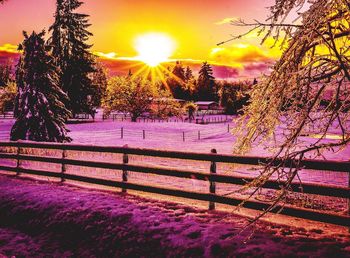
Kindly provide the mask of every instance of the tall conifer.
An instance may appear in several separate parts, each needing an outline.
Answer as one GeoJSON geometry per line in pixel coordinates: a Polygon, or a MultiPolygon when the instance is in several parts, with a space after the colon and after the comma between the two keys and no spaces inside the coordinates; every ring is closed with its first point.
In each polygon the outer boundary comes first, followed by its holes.
{"type": "Polygon", "coordinates": [[[50,28],[52,35],[49,41],[53,48],[52,52],[58,66],[62,72],[60,78],[62,88],[68,95],[70,100],[68,106],[71,110],[73,114],[85,112],[86,113],[91,113],[94,105],[90,100],[95,94],[97,89],[93,85],[91,73],[95,72],[95,61],[90,51],[91,45],[86,43],[89,38],[93,34],[88,31],[89,23],[88,19],[89,15],[74,12],[84,3],[78,0],[57,0],[55,18],[54,24],[50,28]]]}
{"type": "Polygon", "coordinates": [[[217,91],[216,86],[215,80],[211,66],[206,62],[204,62],[199,72],[199,74],[197,86],[197,96],[198,100],[217,101],[218,99],[217,91]]]}
{"type": "Polygon", "coordinates": [[[47,52],[47,47],[43,38],[45,31],[38,34],[34,32],[29,36],[24,32],[25,39],[19,47],[23,52],[17,67],[16,77],[18,90],[16,101],[15,113],[16,121],[11,130],[11,140],[26,140],[56,142],[66,142],[71,140],[67,135],[65,126],[65,122],[70,113],[65,107],[64,102],[68,97],[62,90],[59,85],[59,78],[57,69],[54,62],[54,58],[47,52]]]}

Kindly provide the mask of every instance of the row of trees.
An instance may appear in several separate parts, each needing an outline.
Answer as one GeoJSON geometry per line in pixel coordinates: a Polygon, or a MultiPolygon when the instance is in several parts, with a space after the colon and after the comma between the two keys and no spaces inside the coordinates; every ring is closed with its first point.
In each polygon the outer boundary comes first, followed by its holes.
{"type": "MultiPolygon", "coordinates": [[[[103,105],[104,111],[108,113],[114,111],[118,111],[130,114],[132,121],[134,121],[145,112],[149,112],[149,115],[161,118],[182,114],[189,111],[190,105],[195,110],[195,106],[192,101],[187,101],[187,105],[181,105],[173,96],[170,90],[164,87],[164,84],[160,81],[155,82],[143,77],[134,76],[130,75],[124,77],[122,76],[112,77],[108,82],[107,90],[103,100],[103,105]]],[[[252,88],[250,82],[230,82],[225,81],[217,83],[218,91],[218,95],[221,105],[224,107],[227,114],[237,114],[243,107],[249,103],[249,99],[248,90],[252,88]]]]}
{"type": "Polygon", "coordinates": [[[176,64],[170,73],[165,75],[167,76],[166,83],[171,91],[174,98],[187,100],[190,101],[196,101],[200,100],[207,101],[219,101],[218,86],[213,75],[213,71],[211,66],[206,62],[203,63],[201,68],[197,79],[195,78],[191,69],[188,65],[185,69],[182,65],[181,62],[177,61],[176,64]]]}
{"type": "Polygon", "coordinates": [[[91,45],[86,43],[92,34],[88,31],[89,26],[88,15],[75,12],[83,3],[78,0],[57,0],[55,16],[55,20],[48,30],[51,34],[48,40],[44,40],[45,32],[28,34],[24,32],[24,42],[18,46],[22,54],[17,65],[16,76],[17,92],[14,111],[16,121],[11,131],[11,140],[27,139],[37,141],[67,142],[71,140],[67,135],[65,121],[76,114],[84,112],[94,115],[94,107],[100,105],[107,83],[107,75],[105,69],[96,61],[96,57],[92,55],[90,51],[91,45]]]}

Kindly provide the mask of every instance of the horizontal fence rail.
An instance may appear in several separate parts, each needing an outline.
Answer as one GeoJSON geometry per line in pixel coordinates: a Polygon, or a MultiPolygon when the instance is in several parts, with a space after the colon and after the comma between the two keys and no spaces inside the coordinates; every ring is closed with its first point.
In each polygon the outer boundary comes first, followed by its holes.
{"type": "MultiPolygon", "coordinates": [[[[215,194],[215,183],[222,183],[238,185],[244,185],[250,182],[255,178],[239,176],[232,176],[216,174],[216,163],[229,163],[249,165],[261,165],[269,163],[276,166],[281,165],[281,161],[262,157],[233,156],[216,154],[215,151],[209,154],[134,148],[122,147],[43,143],[21,142],[0,142],[0,147],[13,147],[12,153],[0,152],[0,159],[17,160],[17,166],[0,165],[0,170],[20,174],[27,174],[59,178],[63,181],[70,180],[122,188],[124,193],[128,189],[178,197],[181,197],[210,202],[210,209],[215,208],[215,203],[238,205],[243,203],[242,207],[258,210],[265,210],[271,207],[269,203],[252,200],[244,200],[240,198],[215,194]],[[127,171],[165,176],[206,181],[210,182],[210,193],[203,193],[137,184],[128,182],[127,171]],[[135,165],[129,164],[128,155],[134,155],[211,162],[210,173],[197,172],[170,168],[163,168],[152,166],[135,165]],[[66,165],[116,170],[123,171],[123,177],[121,182],[106,179],[86,177],[81,175],[74,175],[66,173],[66,165]],[[67,158],[66,151],[73,151],[103,153],[116,153],[123,154],[122,163],[115,163],[74,159],[67,158]],[[62,172],[55,172],[21,167],[21,161],[30,161],[61,164],[62,172]],[[23,149],[37,149],[62,150],[62,156],[56,157],[39,156],[24,154],[23,149]]],[[[271,211],[287,215],[346,226],[350,227],[350,216],[341,215],[333,213],[320,212],[315,210],[284,205],[281,212],[281,206],[277,206],[271,211]]],[[[293,191],[297,192],[350,199],[350,188],[309,183],[292,183],[291,187],[293,191]]],[[[303,169],[326,170],[337,172],[350,172],[350,162],[328,161],[304,160],[300,163],[303,169]]],[[[269,180],[262,186],[268,189],[279,190],[283,187],[285,182],[280,182],[269,180]]],[[[295,166],[295,162],[291,160],[283,165],[295,166]]]]}

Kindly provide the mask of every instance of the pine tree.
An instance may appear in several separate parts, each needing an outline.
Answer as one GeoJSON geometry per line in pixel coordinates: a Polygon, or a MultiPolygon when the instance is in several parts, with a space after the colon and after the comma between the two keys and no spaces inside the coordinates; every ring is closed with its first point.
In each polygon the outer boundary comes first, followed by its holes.
{"type": "Polygon", "coordinates": [[[206,62],[204,62],[199,72],[199,75],[197,85],[197,96],[198,100],[214,101],[218,101],[218,97],[215,80],[211,66],[206,62]]]}
{"type": "Polygon", "coordinates": [[[188,65],[185,72],[185,78],[186,82],[187,82],[194,78],[193,73],[190,67],[188,65]]]}
{"type": "Polygon", "coordinates": [[[16,75],[18,91],[15,112],[16,121],[11,130],[11,140],[26,140],[56,142],[66,142],[71,140],[67,135],[65,125],[65,121],[71,113],[65,108],[64,101],[68,98],[59,86],[59,76],[54,62],[54,58],[46,51],[47,47],[43,38],[45,31],[38,34],[34,32],[29,36],[24,32],[25,39],[18,49],[24,51],[17,67],[16,75]]]}
{"type": "Polygon", "coordinates": [[[183,99],[184,99],[188,100],[190,96],[188,91],[186,89],[186,79],[185,70],[182,65],[181,62],[177,61],[176,64],[173,69],[171,74],[167,81],[167,83],[172,93],[174,98],[183,99]]]}
{"type": "Polygon", "coordinates": [[[98,89],[94,86],[90,75],[95,72],[95,61],[90,51],[91,45],[88,45],[86,42],[92,34],[87,30],[90,25],[88,21],[89,15],[73,12],[83,4],[80,0],[57,0],[56,6],[55,21],[49,30],[52,31],[52,36],[49,41],[53,48],[52,54],[56,59],[57,66],[61,69],[62,73],[60,77],[62,88],[68,95],[70,100],[68,104],[69,109],[75,114],[84,112],[87,113],[92,113],[94,103],[88,100],[93,96],[97,94],[98,89]]]}
{"type": "Polygon", "coordinates": [[[181,63],[182,62],[177,61],[176,64],[173,69],[172,73],[176,78],[182,82],[184,82],[186,79],[185,75],[185,71],[181,63]]]}

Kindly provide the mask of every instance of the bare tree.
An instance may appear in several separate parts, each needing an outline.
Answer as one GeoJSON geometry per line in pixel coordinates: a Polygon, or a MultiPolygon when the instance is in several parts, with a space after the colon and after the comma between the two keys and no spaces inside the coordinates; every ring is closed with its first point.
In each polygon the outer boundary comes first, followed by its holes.
{"type": "MultiPolygon", "coordinates": [[[[239,125],[235,132],[237,136],[236,152],[245,152],[251,148],[252,143],[260,143],[268,141],[273,145],[271,162],[265,165],[261,175],[245,187],[257,187],[250,196],[251,198],[272,175],[276,175],[281,184],[281,189],[271,204],[270,209],[263,213],[259,217],[269,211],[284,200],[290,190],[290,183],[298,176],[299,162],[305,158],[321,158],[324,150],[338,151],[350,142],[350,123],[349,119],[350,101],[350,2],[345,0],[276,0],[274,5],[270,9],[270,17],[263,23],[256,21],[252,23],[247,23],[242,20],[233,23],[237,26],[252,26],[248,33],[255,30],[263,37],[263,42],[272,37],[276,45],[280,45],[283,52],[280,60],[276,62],[270,75],[262,79],[251,91],[251,105],[244,107],[244,114],[240,119],[239,125]],[[336,130],[340,137],[332,142],[324,141],[330,131],[336,130]],[[312,141],[303,142],[299,137],[311,134],[319,136],[312,141]],[[290,166],[290,160],[294,160],[294,168],[290,166]],[[289,22],[296,13],[299,17],[289,22]],[[276,161],[281,165],[275,167],[276,161]]],[[[232,39],[240,38],[244,35],[240,35],[232,39]]]]}

